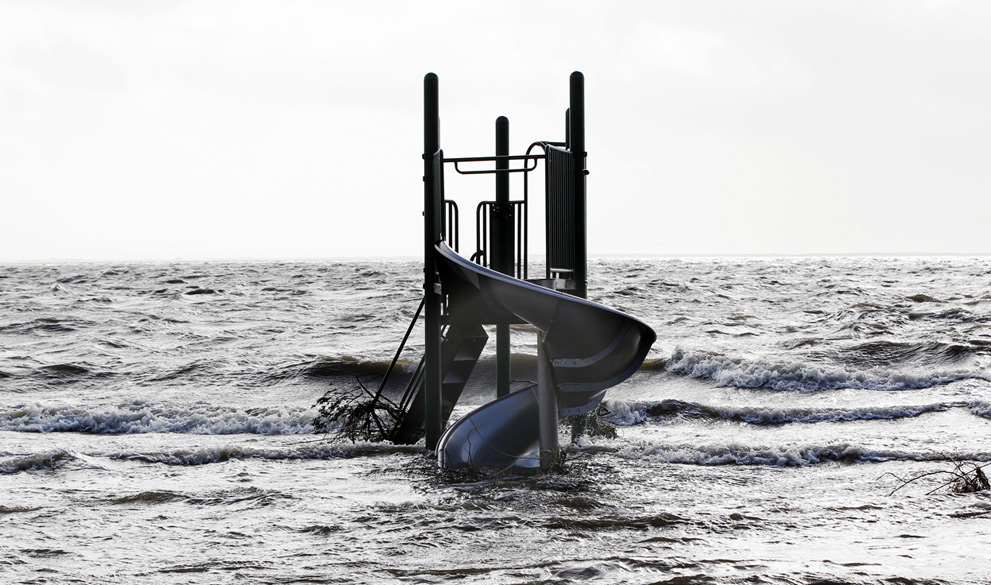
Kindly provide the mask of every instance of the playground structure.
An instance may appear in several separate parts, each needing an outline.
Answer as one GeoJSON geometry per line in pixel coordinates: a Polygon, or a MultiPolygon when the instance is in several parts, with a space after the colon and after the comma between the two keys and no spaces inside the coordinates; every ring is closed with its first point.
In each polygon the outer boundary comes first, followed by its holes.
{"type": "MultiPolygon", "coordinates": [[[[600,403],[606,389],[625,380],[639,368],[656,337],[654,331],[638,319],[587,300],[586,165],[584,117],[584,77],[577,71],[570,76],[570,106],[566,113],[565,141],[534,141],[523,155],[509,155],[509,122],[504,116],[496,120],[496,152],[494,156],[447,158],[440,146],[438,77],[430,72],[424,79],[424,294],[425,352],[399,404],[403,414],[388,434],[395,443],[412,444],[424,436],[426,449],[437,452],[441,467],[513,467],[549,469],[559,455],[558,418],[586,415],[600,403]],[[457,253],[460,233],[458,205],[444,197],[444,166],[464,175],[495,174],[495,201],[481,201],[476,210],[476,250],[468,260],[457,253]],[[444,431],[448,420],[489,338],[483,325],[496,325],[496,399],[466,415],[444,431]],[[529,190],[527,175],[544,161],[545,192],[546,268],[541,278],[528,277],[528,222],[529,190]],[[537,383],[511,394],[510,324],[529,324],[537,331],[537,383]],[[510,200],[510,173],[524,174],[524,199],[510,200]],[[476,168],[490,162],[494,168],[476,168]]],[[[400,350],[412,332],[412,323],[400,350]]]]}

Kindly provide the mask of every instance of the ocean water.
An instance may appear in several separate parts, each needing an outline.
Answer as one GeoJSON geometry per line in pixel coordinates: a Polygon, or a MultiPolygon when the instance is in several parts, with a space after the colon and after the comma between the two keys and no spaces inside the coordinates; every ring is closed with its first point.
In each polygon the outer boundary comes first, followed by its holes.
{"type": "MultiPolygon", "coordinates": [[[[641,372],[606,394],[604,417],[618,428],[616,438],[584,437],[568,447],[567,473],[525,476],[441,472],[420,446],[335,442],[313,430],[314,401],[331,387],[377,386],[418,304],[421,266],[413,261],[278,263],[66,264],[5,266],[0,274],[0,578],[1,583],[773,583],[991,583],[991,494],[939,490],[955,460],[991,463],[991,258],[599,259],[591,265],[590,298],[642,318],[659,336],[641,372]],[[933,473],[891,494],[905,477],[933,473]]],[[[492,398],[492,355],[488,349],[454,418],[492,398]]],[[[535,333],[514,326],[514,374],[522,385],[532,374],[535,333]]],[[[399,369],[408,375],[422,350],[422,329],[417,328],[399,369]]]]}

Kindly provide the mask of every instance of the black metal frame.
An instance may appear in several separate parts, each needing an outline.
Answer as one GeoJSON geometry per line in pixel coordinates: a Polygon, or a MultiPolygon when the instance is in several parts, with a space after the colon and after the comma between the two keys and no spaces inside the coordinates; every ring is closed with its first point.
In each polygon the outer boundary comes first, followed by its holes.
{"type": "MultiPolygon", "coordinates": [[[[441,342],[444,332],[443,316],[447,307],[436,262],[436,244],[445,241],[457,252],[460,236],[458,207],[455,201],[444,199],[443,170],[445,164],[453,164],[456,172],[461,175],[496,174],[496,201],[482,201],[476,209],[476,250],[471,260],[521,279],[528,278],[528,239],[529,173],[537,168],[541,159],[548,165],[548,148],[553,147],[571,153],[573,160],[567,181],[574,204],[574,288],[569,292],[585,298],[587,291],[587,269],[585,205],[586,158],[584,136],[584,76],[576,71],[570,77],[570,101],[566,116],[566,142],[541,141],[532,143],[524,155],[508,155],[509,136],[508,119],[501,117],[496,121],[496,156],[445,158],[440,146],[438,77],[431,72],[424,77],[424,296],[425,346],[423,359],[414,372],[399,405],[403,412],[407,410],[422,379],[424,398],[423,422],[427,450],[435,449],[440,438],[443,424],[441,408],[441,342]],[[509,201],[509,177],[511,173],[524,173],[523,200],[509,201]],[[494,161],[495,169],[464,169],[459,165],[494,161]],[[510,168],[511,161],[523,161],[523,167],[510,168]],[[538,145],[544,151],[541,155],[530,154],[538,145]]],[[[499,323],[497,341],[497,383],[500,395],[508,393],[509,371],[509,323],[499,323]]],[[[380,397],[420,313],[419,308],[376,395],[376,400],[380,397]]],[[[546,275],[551,276],[553,267],[548,266],[546,275]]],[[[549,207],[547,214],[558,213],[549,207]]]]}

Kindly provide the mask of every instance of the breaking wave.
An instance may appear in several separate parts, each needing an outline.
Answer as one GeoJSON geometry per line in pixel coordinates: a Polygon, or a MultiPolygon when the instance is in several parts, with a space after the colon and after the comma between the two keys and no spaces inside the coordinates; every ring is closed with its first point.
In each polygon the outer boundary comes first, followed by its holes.
{"type": "Polygon", "coordinates": [[[754,446],[730,444],[693,446],[681,445],[663,445],[640,443],[626,446],[617,450],[616,455],[638,461],[646,457],[670,463],[706,466],[731,465],[752,465],[782,467],[802,467],[826,463],[840,463],[853,464],[898,461],[948,461],[952,460],[991,461],[991,452],[950,453],[923,453],[893,450],[873,449],[847,443],[788,447],[782,446],[754,446]]]}
{"type": "Polygon", "coordinates": [[[58,469],[75,458],[68,451],[62,450],[56,450],[41,453],[17,456],[11,456],[0,458],[0,474],[11,474],[29,471],[49,471],[58,469]]]}
{"type": "Polygon", "coordinates": [[[400,446],[376,443],[334,444],[324,441],[314,441],[302,445],[286,446],[266,446],[220,445],[192,448],[183,448],[161,452],[111,453],[106,456],[112,459],[182,466],[203,465],[235,460],[263,459],[276,461],[342,459],[363,456],[398,453],[422,453],[423,449],[422,445],[400,446]]]}
{"type": "Polygon", "coordinates": [[[991,403],[983,402],[975,402],[968,404],[972,414],[979,417],[987,419],[991,419],[991,403]]]}
{"type": "Polygon", "coordinates": [[[26,472],[43,472],[59,470],[72,462],[91,468],[101,468],[101,460],[127,461],[178,466],[192,466],[205,465],[235,460],[269,460],[274,461],[343,459],[394,454],[420,454],[424,451],[422,445],[399,446],[375,443],[335,444],[325,441],[309,441],[303,444],[280,446],[261,446],[233,444],[178,448],[170,450],[154,451],[116,452],[93,455],[86,455],[65,450],[56,450],[33,454],[0,457],[0,474],[12,474],[26,472]]]}
{"type": "Polygon", "coordinates": [[[988,379],[969,371],[905,370],[895,371],[878,367],[863,370],[847,369],[840,366],[818,366],[800,362],[775,362],[728,357],[720,354],[703,351],[688,351],[678,348],[667,361],[666,371],[695,378],[709,379],[721,386],[807,392],[837,389],[900,390],[921,389],[965,379],[988,379]]]}
{"type": "Polygon", "coordinates": [[[917,417],[924,414],[943,411],[953,408],[969,408],[979,416],[983,416],[976,411],[974,405],[965,402],[938,403],[923,405],[880,407],[868,407],[852,409],[830,408],[793,408],[712,406],[672,399],[657,402],[633,403],[606,400],[603,405],[610,411],[609,422],[625,426],[630,426],[652,421],[683,419],[729,421],[757,425],[781,425],[793,423],[829,423],[874,420],[891,420],[917,417]]]}
{"type": "MultiPolygon", "coordinates": [[[[368,360],[346,355],[339,357],[328,357],[318,358],[311,361],[286,366],[279,372],[269,376],[271,380],[302,379],[323,379],[339,377],[373,377],[380,378],[388,371],[391,361],[387,360],[368,360]]],[[[406,359],[396,362],[396,374],[406,372],[417,365],[406,359]]]]}
{"type": "Polygon", "coordinates": [[[315,413],[312,409],[297,407],[266,407],[238,409],[201,403],[179,405],[175,404],[136,401],[115,405],[93,406],[65,406],[19,405],[0,411],[0,430],[23,432],[71,432],[101,434],[166,433],[210,434],[214,435],[235,434],[284,435],[315,433],[312,423],[315,413]]]}

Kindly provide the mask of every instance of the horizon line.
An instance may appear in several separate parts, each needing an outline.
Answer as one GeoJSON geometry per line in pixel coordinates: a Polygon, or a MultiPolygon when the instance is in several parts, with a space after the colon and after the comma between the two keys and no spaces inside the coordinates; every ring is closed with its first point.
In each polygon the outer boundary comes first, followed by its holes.
{"type": "MultiPolygon", "coordinates": [[[[313,262],[334,262],[389,261],[418,261],[423,259],[419,256],[396,255],[394,256],[312,256],[290,257],[198,257],[186,258],[182,257],[170,258],[57,258],[35,259],[0,259],[0,265],[55,264],[85,264],[130,263],[141,264],[241,262],[248,263],[313,262]]],[[[909,258],[942,257],[973,258],[991,256],[991,252],[819,252],[765,253],[590,253],[588,259],[652,259],[757,258],[909,258]]],[[[544,259],[545,254],[531,256],[535,260],[544,259]]]]}

